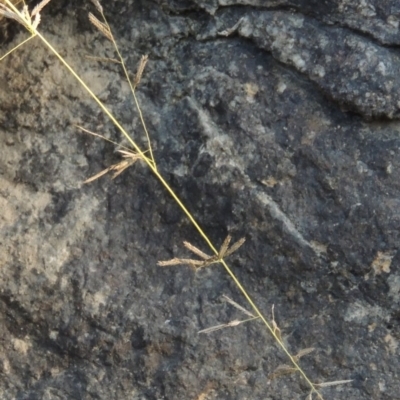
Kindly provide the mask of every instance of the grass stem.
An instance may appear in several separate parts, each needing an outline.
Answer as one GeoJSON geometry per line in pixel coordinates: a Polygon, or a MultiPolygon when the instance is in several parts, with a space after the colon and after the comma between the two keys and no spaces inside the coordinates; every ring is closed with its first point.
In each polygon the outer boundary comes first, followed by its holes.
{"type": "MultiPolygon", "coordinates": [[[[218,256],[218,252],[209,238],[188,209],[158,171],[156,165],[150,142],[150,138],[135,91],[136,87],[132,84],[115,40],[112,35],[112,41],[119,57],[124,70],[125,75],[129,83],[141,121],[145,131],[149,145],[150,157],[145,156],[145,152],[140,148],[114,116],[70,65],[36,28],[32,23],[23,13],[19,12],[9,0],[5,0],[8,5],[18,16],[21,20],[21,22],[30,32],[33,35],[7,53],[2,59],[35,36],[39,37],[43,43],[59,60],[97,104],[126,138],[145,162],[156,177],[175,201],[213,252],[218,256]]],[[[267,320],[253,301],[250,296],[231,269],[222,258],[220,261],[229,275],[254,311],[257,317],[260,318],[282,350],[290,360],[293,365],[310,387],[311,396],[314,392],[320,400],[324,399],[317,389],[317,385],[312,383],[295,359],[290,353],[272,325],[267,320]]],[[[101,11],[105,23],[109,29],[109,26],[102,11],[101,11]]]]}

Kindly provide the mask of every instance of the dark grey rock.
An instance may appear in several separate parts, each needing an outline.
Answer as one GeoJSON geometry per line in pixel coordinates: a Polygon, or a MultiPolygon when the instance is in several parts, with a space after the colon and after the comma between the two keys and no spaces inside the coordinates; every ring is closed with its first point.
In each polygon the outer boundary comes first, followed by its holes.
{"type": "MultiPolygon", "coordinates": [[[[134,71],[142,54],[150,54],[138,95],[151,136],[159,170],[218,247],[227,234],[248,239],[243,247],[227,261],[263,313],[270,319],[272,305],[284,340],[293,354],[310,346],[317,350],[301,359],[301,365],[314,382],[353,379],[351,384],[323,389],[324,399],[346,398],[350,400],[391,399],[398,398],[400,273],[399,268],[400,145],[397,98],[397,34],[382,22],[398,11],[389,2],[371,3],[380,12],[366,17],[361,35],[361,17],[369,2],[352,3],[340,12],[340,3],[300,2],[296,5],[282,2],[127,1],[103,4],[130,71],[134,71]],[[379,72],[380,62],[386,66],[386,76],[379,72]]],[[[126,144],[111,123],[37,38],[0,63],[0,245],[1,368],[0,393],[1,399],[306,399],[309,388],[298,375],[269,380],[268,376],[288,361],[261,323],[253,322],[203,335],[198,330],[246,317],[222,299],[225,294],[245,307],[249,307],[222,266],[212,266],[196,273],[188,266],[159,267],[156,261],[189,256],[182,243],[185,239],[209,253],[206,245],[152,173],[139,162],[113,181],[107,176],[85,186],[82,181],[121,159],[112,144],[76,131],[75,123],[126,144]]],[[[118,65],[88,61],[86,55],[114,57],[111,45],[86,22],[90,4],[54,2],[43,15],[42,30],[142,146],[146,141],[128,89],[118,65]]],[[[27,37],[21,33],[2,52],[27,37]]]]}
{"type": "Polygon", "coordinates": [[[179,1],[175,0],[168,3],[168,8],[176,11],[202,9],[213,15],[218,11],[228,7],[239,6],[244,6],[255,7],[258,9],[281,9],[287,11],[298,12],[302,14],[311,16],[330,25],[337,25],[348,28],[368,36],[385,45],[395,45],[400,43],[399,23],[400,19],[400,6],[397,0],[277,0],[201,0],[187,1],[183,0],[179,1]]]}
{"type": "Polygon", "coordinates": [[[400,107],[399,86],[397,78],[400,70],[400,61],[397,52],[378,45],[365,38],[350,32],[346,29],[323,25],[310,18],[300,14],[291,15],[285,12],[256,12],[245,18],[239,28],[239,34],[247,38],[251,38],[262,48],[272,52],[275,57],[283,63],[292,66],[317,84],[330,96],[335,100],[368,117],[379,117],[398,118],[400,107]]]}

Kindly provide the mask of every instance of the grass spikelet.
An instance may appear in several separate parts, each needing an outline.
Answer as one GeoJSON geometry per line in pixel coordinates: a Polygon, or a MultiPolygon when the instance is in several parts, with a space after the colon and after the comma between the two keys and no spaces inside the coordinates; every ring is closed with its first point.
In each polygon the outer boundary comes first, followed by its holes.
{"type": "Polygon", "coordinates": [[[236,242],[228,249],[226,249],[224,253],[219,255],[220,258],[222,259],[222,258],[230,256],[231,254],[235,252],[244,244],[246,239],[245,238],[241,238],[236,242]]]}
{"type": "Polygon", "coordinates": [[[281,335],[281,331],[277,324],[275,320],[274,309],[274,304],[272,307],[272,319],[271,321],[273,332],[280,341],[283,342],[282,339],[281,335]]]}
{"type": "Polygon", "coordinates": [[[183,243],[185,247],[191,251],[195,254],[204,259],[205,260],[211,259],[209,258],[212,257],[206,254],[196,247],[189,242],[185,241],[183,243]]]}
{"type": "Polygon", "coordinates": [[[237,242],[230,248],[228,248],[232,236],[228,235],[221,246],[218,254],[211,256],[205,253],[193,245],[189,242],[185,241],[183,242],[185,247],[204,260],[186,259],[175,258],[168,261],[159,261],[158,264],[160,266],[167,266],[183,264],[188,264],[197,269],[206,267],[212,264],[218,263],[222,263],[224,258],[231,254],[235,251],[244,243],[245,239],[243,238],[237,242]]]}
{"type": "Polygon", "coordinates": [[[219,330],[231,327],[234,327],[239,325],[259,318],[260,317],[255,316],[243,307],[231,299],[227,296],[223,295],[223,297],[226,301],[245,314],[251,318],[249,318],[244,320],[240,320],[236,319],[229,322],[225,324],[221,324],[214,326],[198,331],[199,334],[204,333],[204,334],[208,334],[219,330]]]}
{"type": "Polygon", "coordinates": [[[42,11],[42,9],[52,0],[42,0],[40,3],[35,6],[31,14],[31,18],[32,17],[36,15],[42,11]]]}
{"type": "Polygon", "coordinates": [[[102,22],[93,15],[95,14],[89,13],[89,21],[108,39],[112,42],[114,41],[111,31],[109,27],[109,26],[102,22]]]}
{"type": "Polygon", "coordinates": [[[0,3],[0,15],[6,18],[13,19],[18,22],[20,22],[19,19],[16,14],[5,6],[4,4],[0,3]]]}
{"type": "Polygon", "coordinates": [[[252,318],[256,318],[253,314],[237,303],[228,297],[229,296],[223,295],[224,300],[226,301],[242,312],[248,316],[252,318]]]}
{"type": "Polygon", "coordinates": [[[0,4],[0,16],[3,17],[14,20],[26,28],[30,32],[31,36],[23,41],[19,44],[13,48],[0,58],[0,62],[1,61],[13,52],[37,35],[37,29],[40,23],[41,19],[40,12],[51,0],[44,0],[35,7],[31,14],[29,12],[28,7],[25,3],[21,11],[20,11],[15,7],[22,1],[17,1],[3,0],[0,4]]]}
{"type": "Polygon", "coordinates": [[[268,375],[268,379],[271,381],[283,376],[293,374],[297,372],[297,369],[291,365],[283,364],[277,367],[274,372],[268,375]]]}
{"type": "Polygon", "coordinates": [[[294,359],[299,362],[300,358],[313,352],[314,350],[315,352],[315,348],[306,348],[301,350],[294,356],[294,359]]]}
{"type": "Polygon", "coordinates": [[[103,14],[103,9],[99,1],[97,0],[91,0],[94,5],[100,14],[103,14]]]}
{"type": "Polygon", "coordinates": [[[133,151],[116,150],[124,156],[124,158],[121,162],[114,164],[83,182],[84,184],[92,182],[97,179],[106,174],[113,171],[112,179],[114,179],[118,176],[125,170],[141,159],[141,156],[133,151]]]}
{"type": "Polygon", "coordinates": [[[133,87],[136,88],[139,84],[141,80],[145,67],[148,61],[148,57],[149,56],[145,55],[143,56],[142,56],[139,64],[138,69],[133,82],[133,87]]]}
{"type": "Polygon", "coordinates": [[[25,11],[26,7],[25,5],[21,13],[18,12],[14,6],[9,6],[2,3],[0,3],[0,15],[1,15],[6,18],[12,19],[25,26],[25,24],[22,18],[25,14],[25,11]]]}
{"type": "Polygon", "coordinates": [[[20,11],[14,6],[20,2],[14,2],[15,4],[8,0],[4,0],[5,4],[0,3],[0,14],[7,18],[13,19],[25,27],[33,36],[36,35],[36,30],[40,22],[40,11],[52,0],[43,0],[35,7],[31,13],[29,13],[28,6],[24,4],[21,11],[20,11]]]}
{"type": "MultiPolygon", "coordinates": [[[[130,149],[123,146],[119,146],[123,149],[118,149],[117,152],[121,154],[124,160],[116,164],[114,164],[93,176],[89,178],[83,182],[84,184],[92,182],[97,179],[109,172],[114,171],[112,179],[114,179],[123,172],[123,171],[131,166],[143,157],[138,153],[130,149]]],[[[106,137],[97,133],[93,132],[78,125],[74,125],[80,130],[93,136],[98,137],[115,145],[118,146],[118,143],[106,138],[106,137]]]]}
{"type": "Polygon", "coordinates": [[[340,380],[336,381],[326,382],[315,384],[315,385],[322,388],[333,386],[341,385],[349,383],[350,383],[354,380],[340,380]]]}

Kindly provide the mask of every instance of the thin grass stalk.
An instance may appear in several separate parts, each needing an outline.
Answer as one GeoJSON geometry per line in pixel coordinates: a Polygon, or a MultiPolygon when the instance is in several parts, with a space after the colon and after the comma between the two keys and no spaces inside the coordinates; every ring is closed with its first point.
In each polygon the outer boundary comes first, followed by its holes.
{"type": "Polygon", "coordinates": [[[14,47],[0,58],[0,62],[8,56],[13,52],[26,43],[35,37],[35,35],[33,35],[31,36],[20,43],[16,46],[14,47]]]}

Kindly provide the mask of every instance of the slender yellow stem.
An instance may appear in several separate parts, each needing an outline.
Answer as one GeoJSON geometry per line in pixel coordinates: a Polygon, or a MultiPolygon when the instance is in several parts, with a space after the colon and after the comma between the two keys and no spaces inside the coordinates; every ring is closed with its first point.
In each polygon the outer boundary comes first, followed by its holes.
{"type": "Polygon", "coordinates": [[[37,35],[33,35],[23,41],[13,48],[0,58],[0,62],[13,52],[26,43],[30,40],[34,38],[37,35]]]}

